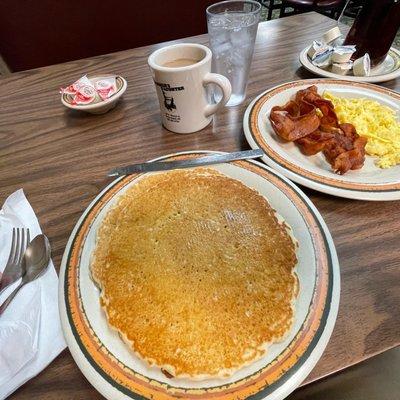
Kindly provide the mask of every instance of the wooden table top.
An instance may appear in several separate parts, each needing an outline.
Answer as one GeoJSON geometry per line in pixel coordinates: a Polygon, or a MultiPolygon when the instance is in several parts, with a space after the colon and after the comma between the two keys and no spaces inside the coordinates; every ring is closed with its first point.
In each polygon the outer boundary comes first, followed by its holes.
{"type": "MultiPolygon", "coordinates": [[[[249,148],[242,130],[242,117],[249,102],[262,91],[280,83],[314,76],[299,66],[298,53],[308,44],[335,24],[333,20],[315,13],[310,13],[262,23],[259,27],[246,102],[240,106],[226,109],[217,115],[210,126],[198,133],[187,135],[174,134],[162,128],[156,94],[146,61],[149,54],[163,45],[159,44],[14,74],[0,79],[0,204],[15,190],[23,188],[38,217],[44,232],[49,236],[53,250],[53,259],[58,269],[68,238],[78,218],[91,201],[109,181],[104,174],[113,167],[141,161],[172,152],[195,149],[230,151],[249,148]],[[124,76],[129,84],[123,99],[114,110],[104,115],[96,116],[77,113],[66,109],[61,105],[58,88],[73,81],[86,73],[115,73],[124,76]]],[[[342,286],[339,315],[331,340],[320,361],[305,382],[310,382],[356,363],[400,344],[400,256],[398,235],[400,224],[400,203],[355,201],[334,197],[303,188],[323,216],[332,234],[337,250],[341,267],[342,286]]],[[[102,398],[85,379],[69,354],[67,349],[38,376],[19,389],[11,398],[16,399],[98,399],[102,398]]],[[[187,42],[207,43],[207,35],[181,40],[187,42]]],[[[399,80],[385,83],[386,87],[399,90],[400,84],[399,80]]]]}

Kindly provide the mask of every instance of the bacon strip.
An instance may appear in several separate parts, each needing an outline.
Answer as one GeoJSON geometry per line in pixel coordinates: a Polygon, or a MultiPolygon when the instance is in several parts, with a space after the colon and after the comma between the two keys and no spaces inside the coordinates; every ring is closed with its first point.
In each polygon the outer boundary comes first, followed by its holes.
{"type": "Polygon", "coordinates": [[[307,136],[318,128],[320,124],[320,121],[315,108],[309,114],[300,115],[299,108],[293,105],[294,102],[289,102],[283,107],[276,106],[271,109],[270,120],[273,127],[277,134],[286,141],[294,141],[300,138],[307,136]]]}
{"type": "Polygon", "coordinates": [[[332,167],[336,173],[343,174],[350,170],[354,170],[362,168],[365,160],[365,146],[367,142],[367,138],[359,137],[354,141],[354,146],[352,150],[340,153],[331,163],[332,167]]]}
{"type": "MultiPolygon", "coordinates": [[[[308,88],[298,92],[296,95],[296,102],[310,105],[315,108],[317,108],[322,112],[321,125],[338,126],[338,119],[334,111],[334,107],[332,102],[321,97],[317,92],[317,86],[312,86],[308,88]]],[[[299,108],[302,108],[301,104],[299,108]]]]}
{"type": "Polygon", "coordinates": [[[299,144],[300,148],[305,155],[314,155],[323,150],[329,145],[331,141],[334,137],[334,134],[321,131],[322,130],[316,130],[316,131],[305,137],[297,140],[296,143],[299,144]]]}

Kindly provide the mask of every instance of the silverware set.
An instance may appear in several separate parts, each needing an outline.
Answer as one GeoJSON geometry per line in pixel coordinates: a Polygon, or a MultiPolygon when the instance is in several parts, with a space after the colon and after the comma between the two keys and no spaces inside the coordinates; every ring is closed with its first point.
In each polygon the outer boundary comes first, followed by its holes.
{"type": "Polygon", "coordinates": [[[41,234],[37,236],[31,241],[29,229],[21,228],[13,228],[12,233],[12,238],[11,247],[8,260],[5,268],[0,280],[0,294],[8,287],[17,281],[22,278],[20,283],[0,306],[0,316],[14,298],[18,292],[23,286],[39,277],[44,272],[48,265],[50,260],[51,252],[49,241],[45,235],[41,234]]]}
{"type": "Polygon", "coordinates": [[[22,268],[21,266],[23,257],[26,249],[30,241],[30,233],[29,229],[19,228],[13,228],[12,233],[12,240],[10,252],[8,260],[0,281],[0,294],[9,286],[17,280],[22,276],[22,268]]]}

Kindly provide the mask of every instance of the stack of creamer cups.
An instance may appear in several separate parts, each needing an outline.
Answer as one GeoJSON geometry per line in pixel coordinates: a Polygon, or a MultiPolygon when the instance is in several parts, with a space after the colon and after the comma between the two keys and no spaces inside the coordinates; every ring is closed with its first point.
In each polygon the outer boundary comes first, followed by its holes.
{"type": "Polygon", "coordinates": [[[324,34],[321,40],[314,40],[307,53],[313,65],[325,69],[330,70],[332,73],[340,75],[346,75],[352,71],[354,76],[370,76],[371,64],[369,54],[367,53],[353,62],[351,59],[356,50],[356,45],[342,45],[343,41],[342,34],[338,26],[336,26],[324,34]]]}

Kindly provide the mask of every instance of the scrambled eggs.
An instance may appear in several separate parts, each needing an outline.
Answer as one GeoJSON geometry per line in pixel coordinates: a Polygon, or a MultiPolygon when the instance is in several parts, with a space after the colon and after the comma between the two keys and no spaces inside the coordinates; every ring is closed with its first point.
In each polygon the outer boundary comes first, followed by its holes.
{"type": "Polygon", "coordinates": [[[376,165],[381,168],[388,168],[400,163],[400,123],[396,117],[396,112],[390,108],[382,105],[376,101],[363,98],[354,98],[350,99],[336,96],[326,91],[322,96],[332,102],[340,123],[348,122],[354,125],[358,134],[367,138],[368,140],[366,147],[367,154],[378,157],[376,165]]]}

